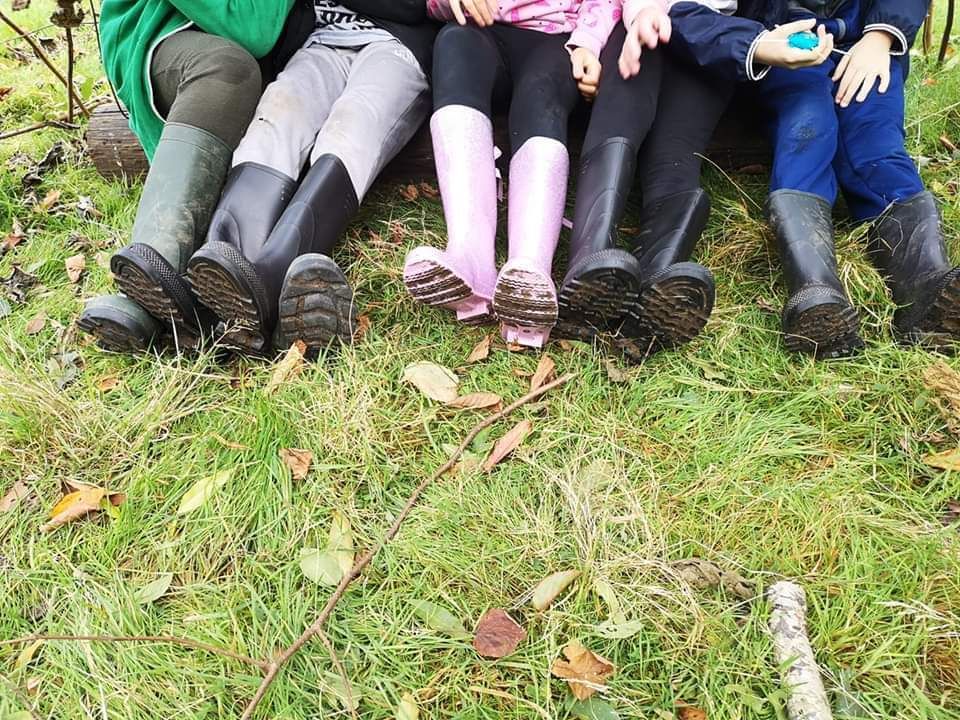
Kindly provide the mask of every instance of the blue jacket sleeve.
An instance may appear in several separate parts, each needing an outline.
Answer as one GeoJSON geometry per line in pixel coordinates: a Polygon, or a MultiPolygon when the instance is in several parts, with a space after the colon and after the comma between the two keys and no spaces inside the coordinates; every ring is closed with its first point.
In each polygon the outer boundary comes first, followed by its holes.
{"type": "Polygon", "coordinates": [[[893,49],[895,54],[906,54],[912,46],[928,12],[930,0],[872,0],[866,13],[864,31],[879,30],[887,31],[896,38],[900,46],[893,49]]]}
{"type": "Polygon", "coordinates": [[[669,12],[674,30],[667,50],[681,59],[727,80],[746,81],[761,79],[753,66],[753,55],[758,37],[766,30],[762,23],[751,19],[724,15],[695,1],[674,3],[669,12]]]}

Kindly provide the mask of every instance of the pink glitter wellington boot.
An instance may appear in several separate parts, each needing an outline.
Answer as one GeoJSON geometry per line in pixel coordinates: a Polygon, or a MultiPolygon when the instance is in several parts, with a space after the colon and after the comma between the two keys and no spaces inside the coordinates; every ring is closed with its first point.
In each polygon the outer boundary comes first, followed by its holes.
{"type": "Polygon", "coordinates": [[[559,240],[565,203],[569,168],[569,155],[564,143],[539,136],[526,141],[511,159],[509,183],[509,260],[500,271],[494,292],[494,309],[501,322],[502,335],[507,342],[538,348],[545,344],[557,320],[558,312],[557,292],[551,274],[553,257],[559,240]]]}
{"type": "Polygon", "coordinates": [[[409,292],[418,302],[455,311],[459,321],[469,324],[480,324],[492,320],[491,305],[496,274],[495,247],[497,216],[496,174],[492,122],[482,113],[466,106],[452,105],[436,111],[430,121],[437,173],[448,233],[446,251],[421,245],[407,255],[404,270],[404,281],[409,292]]]}

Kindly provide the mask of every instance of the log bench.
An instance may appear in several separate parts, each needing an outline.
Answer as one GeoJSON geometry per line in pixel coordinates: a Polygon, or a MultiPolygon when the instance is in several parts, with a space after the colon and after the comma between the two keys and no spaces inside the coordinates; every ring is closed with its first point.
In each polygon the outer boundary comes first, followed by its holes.
{"type": "MultiPolygon", "coordinates": [[[[99,107],[93,112],[86,135],[89,156],[100,174],[109,179],[136,179],[145,174],[148,168],[147,160],[136,137],[130,130],[126,119],[115,104],[107,104],[99,107]]],[[[708,151],[709,160],[725,171],[733,172],[769,163],[769,150],[754,122],[744,114],[731,111],[721,123],[708,151]]],[[[420,182],[434,177],[434,163],[429,129],[426,123],[411,142],[387,168],[381,177],[383,182],[420,182]]],[[[571,151],[577,155],[586,124],[584,113],[574,117],[571,126],[571,151]]],[[[506,151],[509,146],[505,120],[497,123],[497,146],[506,151]]]]}

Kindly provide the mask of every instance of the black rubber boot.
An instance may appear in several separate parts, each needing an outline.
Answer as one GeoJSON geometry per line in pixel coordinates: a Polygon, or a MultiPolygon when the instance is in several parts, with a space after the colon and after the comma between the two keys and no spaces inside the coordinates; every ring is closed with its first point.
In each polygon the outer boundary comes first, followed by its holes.
{"type": "Polygon", "coordinates": [[[703,265],[689,261],[706,226],[710,212],[710,197],[701,189],[671,195],[643,208],[640,225],[640,233],[634,242],[633,253],[641,265],[641,279],[638,293],[621,330],[621,339],[635,346],[629,355],[639,351],[648,354],[688,343],[701,333],[713,310],[716,292],[713,274],[703,265]]]}
{"type": "MultiPolygon", "coordinates": [[[[190,260],[189,277],[198,294],[220,318],[226,344],[246,352],[265,354],[270,351],[271,339],[278,320],[278,302],[287,272],[296,257],[310,253],[329,254],[342,235],[347,225],[358,209],[358,200],[347,170],[338,158],[327,154],[317,159],[266,240],[248,245],[244,236],[239,248],[224,242],[209,242],[190,260]]],[[[300,317],[314,307],[305,301],[300,317]]]]}
{"type": "Polygon", "coordinates": [[[792,351],[808,353],[820,358],[846,356],[863,347],[859,332],[859,317],[851,303],[839,278],[835,251],[831,205],[824,198],[804,192],[781,190],[771,194],[768,204],[769,221],[775,234],[789,296],[782,315],[782,324],[787,348],[792,351]]]}
{"type": "Polygon", "coordinates": [[[903,342],[919,343],[936,348],[945,348],[960,339],[960,269],[950,262],[943,237],[939,212],[931,192],[923,192],[907,200],[895,203],[870,227],[868,252],[877,267],[884,275],[899,308],[894,317],[894,331],[903,342]]]}
{"type": "Polygon", "coordinates": [[[616,247],[617,231],[634,178],[638,151],[626,138],[612,138],[595,148],[581,159],[571,240],[569,268],[559,291],[560,323],[591,333],[618,328],[626,313],[630,299],[636,296],[639,288],[641,265],[631,254],[616,247]]]}
{"type": "Polygon", "coordinates": [[[141,196],[130,244],[111,258],[111,269],[120,290],[161,322],[175,325],[194,336],[209,327],[209,315],[197,303],[183,275],[189,258],[206,233],[230,163],[231,150],[222,140],[204,130],[176,123],[166,123],[141,196]]]}

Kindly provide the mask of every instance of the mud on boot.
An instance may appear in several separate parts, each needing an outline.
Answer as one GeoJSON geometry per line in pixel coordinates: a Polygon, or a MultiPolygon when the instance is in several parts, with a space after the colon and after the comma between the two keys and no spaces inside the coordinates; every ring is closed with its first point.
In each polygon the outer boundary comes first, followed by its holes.
{"type": "Polygon", "coordinates": [[[161,324],[141,307],[130,299],[120,295],[94,297],[86,302],[84,308],[76,322],[78,328],[94,337],[99,347],[110,352],[125,353],[139,353],[147,351],[157,339],[161,331],[161,324]]]}
{"type": "Polygon", "coordinates": [[[330,257],[319,254],[307,254],[296,259],[287,271],[279,301],[279,320],[277,336],[277,350],[288,348],[297,340],[304,342],[309,349],[322,349],[336,342],[351,344],[357,329],[356,313],[353,291],[345,275],[340,268],[330,257]]]}
{"type": "Polygon", "coordinates": [[[894,316],[894,329],[898,338],[904,343],[917,343],[935,349],[950,349],[960,340],[960,268],[951,264],[944,240],[939,212],[933,194],[923,192],[907,200],[893,203],[881,217],[871,225],[868,235],[868,253],[885,278],[898,308],[894,316]]]}
{"type": "Polygon", "coordinates": [[[771,194],[768,204],[769,221],[775,234],[789,296],[782,315],[782,327],[786,345],[789,350],[813,355],[818,358],[831,358],[847,356],[861,349],[864,345],[859,333],[859,316],[847,296],[839,277],[835,252],[831,204],[824,199],[808,193],[781,189],[771,194]]]}

